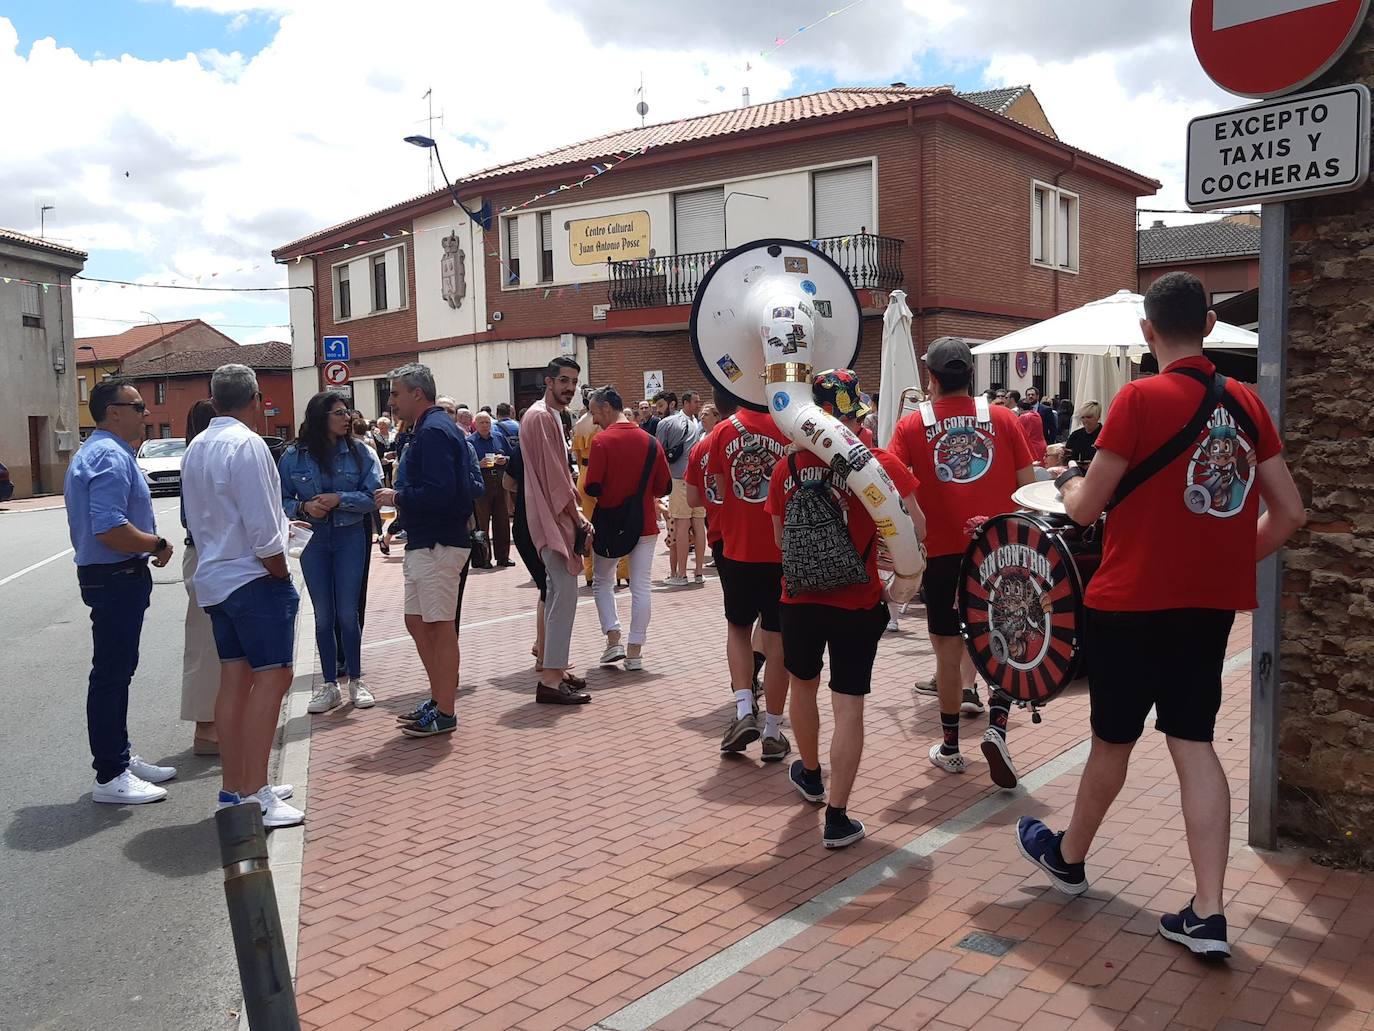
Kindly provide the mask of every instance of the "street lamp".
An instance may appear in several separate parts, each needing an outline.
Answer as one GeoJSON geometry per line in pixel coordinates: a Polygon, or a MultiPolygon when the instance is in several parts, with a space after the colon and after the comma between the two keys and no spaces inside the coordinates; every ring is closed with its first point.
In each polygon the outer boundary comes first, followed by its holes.
{"type": "MultiPolygon", "coordinates": [[[[163,355],[160,356],[164,363],[164,371],[163,398],[160,404],[167,405],[167,396],[170,391],[170,382],[167,370],[166,357],[167,357],[165,349],[163,355]]],[[[159,328],[159,341],[165,336],[165,327],[162,321],[155,315],[145,310],[140,312],[158,324],[159,328]]]]}
{"type": "Polygon", "coordinates": [[[742,191],[733,191],[725,197],[722,207],[722,230],[726,247],[729,248],[728,237],[728,203],[737,196],[741,196],[768,201],[770,198],[766,196],[742,191]]]}
{"type": "Polygon", "coordinates": [[[405,142],[424,149],[433,149],[440,171],[456,205],[485,231],[491,229],[491,213],[490,202],[485,200],[479,212],[473,212],[461,200],[456,189],[448,178],[443,166],[437,142],[432,138],[421,135],[411,135],[403,138],[405,142]]]}

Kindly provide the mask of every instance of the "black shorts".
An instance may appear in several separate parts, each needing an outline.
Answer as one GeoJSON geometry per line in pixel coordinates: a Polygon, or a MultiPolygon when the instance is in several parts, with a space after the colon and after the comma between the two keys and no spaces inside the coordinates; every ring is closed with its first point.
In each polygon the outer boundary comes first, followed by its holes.
{"type": "Polygon", "coordinates": [[[861,696],[870,693],[872,673],[879,641],[889,622],[889,612],[885,603],[880,602],[876,607],[866,610],[843,609],[825,605],[784,603],[781,607],[782,637],[785,669],[793,676],[803,680],[817,679],[821,674],[824,655],[829,649],[830,689],[839,694],[861,696]]]}
{"type": "Polygon", "coordinates": [[[1121,613],[1087,609],[1087,670],[1089,680],[1092,730],[1096,736],[1110,743],[1130,743],[1140,738],[1150,707],[1156,709],[1156,729],[1169,736],[1191,741],[1211,742],[1222,695],[1222,672],[1235,613],[1229,610],[1183,609],[1121,613]]]}
{"type": "Polygon", "coordinates": [[[719,571],[726,561],[723,554],[723,540],[717,540],[709,544],[709,550],[715,567],[719,571]]]}
{"type": "Polygon", "coordinates": [[[725,614],[728,624],[751,628],[757,619],[764,631],[778,632],[780,628],[779,610],[782,587],[782,564],[743,562],[727,559],[723,556],[717,567],[723,589],[725,614]]]}
{"type": "Polygon", "coordinates": [[[961,637],[960,621],[956,605],[959,574],[963,558],[962,554],[935,556],[928,559],[923,578],[922,587],[925,599],[927,627],[930,634],[939,637],[961,637]]]}

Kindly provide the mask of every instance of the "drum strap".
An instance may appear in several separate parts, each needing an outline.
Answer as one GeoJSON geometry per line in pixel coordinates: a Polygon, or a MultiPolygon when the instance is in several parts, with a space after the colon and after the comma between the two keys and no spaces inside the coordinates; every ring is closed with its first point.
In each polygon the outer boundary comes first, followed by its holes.
{"type": "Polygon", "coordinates": [[[1258,441],[1258,432],[1253,420],[1226,388],[1227,378],[1219,373],[1209,377],[1198,370],[1186,367],[1169,370],[1168,374],[1184,375],[1205,387],[1198,410],[1188,424],[1138,465],[1128,470],[1120,482],[1107,510],[1117,506],[1131,493],[1156,474],[1170,465],[1193,445],[1211,417],[1218,404],[1223,406],[1252,441],[1258,441]]]}
{"type": "MultiPolygon", "coordinates": [[[[975,399],[975,419],[980,424],[987,424],[991,422],[990,406],[985,396],[979,395],[975,399]]],[[[923,425],[929,428],[936,424],[936,417],[933,405],[930,401],[922,401],[918,407],[922,417],[923,425]]]]}
{"type": "Polygon", "coordinates": [[[923,425],[928,428],[933,427],[936,422],[936,418],[933,405],[930,401],[923,401],[918,406],[922,419],[923,425]]]}

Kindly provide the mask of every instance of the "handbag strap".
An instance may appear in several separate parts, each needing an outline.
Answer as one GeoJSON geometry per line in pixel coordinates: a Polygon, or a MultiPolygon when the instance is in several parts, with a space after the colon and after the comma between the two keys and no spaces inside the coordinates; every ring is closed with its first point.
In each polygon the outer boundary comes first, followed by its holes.
{"type": "Polygon", "coordinates": [[[1211,377],[1196,369],[1186,367],[1167,370],[1166,374],[1184,375],[1205,387],[1196,413],[1184,427],[1138,465],[1129,470],[1123,477],[1108,507],[1108,511],[1120,504],[1135,490],[1186,452],[1194,444],[1219,403],[1230,413],[1251,440],[1257,439],[1257,429],[1252,418],[1232,397],[1227,388],[1227,377],[1215,372],[1211,377]]]}
{"type": "Polygon", "coordinates": [[[645,462],[638,494],[642,497],[646,491],[651,477],[659,444],[652,435],[649,439],[649,446],[646,452],[645,462]]]}

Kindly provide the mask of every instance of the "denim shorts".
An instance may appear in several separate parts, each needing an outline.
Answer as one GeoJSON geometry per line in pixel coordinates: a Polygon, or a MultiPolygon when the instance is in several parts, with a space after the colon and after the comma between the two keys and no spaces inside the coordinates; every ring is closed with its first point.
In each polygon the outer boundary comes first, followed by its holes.
{"type": "Polygon", "coordinates": [[[254,671],[293,667],[295,623],[300,598],[290,579],[278,579],[270,575],[264,575],[238,588],[223,601],[206,609],[211,621],[220,662],[247,661],[254,671]]]}

